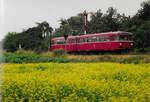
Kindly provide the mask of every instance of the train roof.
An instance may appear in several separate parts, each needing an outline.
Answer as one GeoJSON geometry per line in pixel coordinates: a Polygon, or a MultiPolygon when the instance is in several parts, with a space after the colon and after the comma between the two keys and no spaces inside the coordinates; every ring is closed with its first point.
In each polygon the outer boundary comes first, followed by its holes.
{"type": "MultiPolygon", "coordinates": [[[[89,34],[85,34],[74,36],[68,36],[68,38],[72,39],[70,38],[75,38],[82,37],[80,38],[85,37],[93,36],[104,35],[115,35],[113,34],[118,35],[132,35],[132,33],[123,31],[117,31],[113,32],[109,32],[97,33],[89,34]]],[[[53,40],[65,39],[63,38],[65,37],[55,37],[57,38],[53,38],[53,40]]]]}
{"type": "Polygon", "coordinates": [[[87,36],[100,35],[105,35],[118,34],[122,34],[120,35],[124,34],[127,35],[125,34],[132,35],[132,33],[128,32],[121,31],[117,31],[115,32],[109,32],[97,33],[89,34],[79,35],[82,36],[87,36]]]}

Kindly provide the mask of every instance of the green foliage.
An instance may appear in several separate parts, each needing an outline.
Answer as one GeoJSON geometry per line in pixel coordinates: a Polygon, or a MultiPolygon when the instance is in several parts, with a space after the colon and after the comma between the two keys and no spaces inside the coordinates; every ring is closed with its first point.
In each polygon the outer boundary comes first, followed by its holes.
{"type": "Polygon", "coordinates": [[[91,16],[90,25],[89,29],[91,33],[104,32],[112,31],[116,31],[119,30],[119,25],[120,27],[119,22],[117,10],[111,7],[110,6],[104,15],[101,11],[102,10],[99,10],[91,16]]]}
{"type": "Polygon", "coordinates": [[[137,14],[135,15],[137,16],[141,19],[146,20],[150,20],[150,0],[147,0],[141,3],[141,9],[139,9],[137,14]]]}
{"type": "Polygon", "coordinates": [[[148,48],[150,45],[150,29],[149,31],[150,27],[150,21],[146,21],[144,22],[140,22],[144,24],[139,25],[135,31],[134,29],[135,34],[135,38],[134,39],[135,43],[135,47],[140,48],[142,48],[144,52],[144,48],[148,48]]]}
{"type": "Polygon", "coordinates": [[[53,52],[41,53],[36,53],[32,51],[28,51],[20,50],[13,53],[7,52],[5,52],[3,58],[4,56],[4,61],[7,63],[31,63],[48,62],[56,62],[60,63],[75,62],[111,62],[128,63],[132,63],[136,64],[141,63],[150,63],[150,55],[146,54],[148,55],[96,55],[98,56],[92,55],[68,55],[64,50],[60,49],[58,49],[53,52]]]}
{"type": "Polygon", "coordinates": [[[36,53],[32,51],[19,50],[17,51],[12,53],[10,52],[5,52],[3,58],[4,56],[4,62],[9,63],[32,63],[47,62],[56,62],[61,63],[70,62],[70,60],[65,58],[67,58],[67,57],[66,53],[64,51],[60,50],[56,51],[53,53],[44,53],[46,54],[40,53],[42,54],[36,53]]]}
{"type": "Polygon", "coordinates": [[[52,57],[61,58],[59,57],[64,58],[67,56],[67,53],[62,49],[57,49],[52,52],[52,57]]]}
{"type": "Polygon", "coordinates": [[[50,33],[52,33],[52,29],[47,22],[43,22],[41,23],[37,23],[39,24],[35,27],[30,28],[21,32],[22,33],[7,33],[9,34],[5,37],[4,42],[4,50],[8,51],[9,52],[13,52],[19,49],[19,44],[21,47],[21,49],[27,50],[31,50],[37,52],[47,51],[48,49],[50,38],[50,33]]]}
{"type": "Polygon", "coordinates": [[[81,14],[76,15],[78,16],[73,16],[67,19],[61,19],[60,22],[60,27],[56,29],[54,33],[54,37],[57,37],[67,35],[74,35],[83,34],[83,21],[84,23],[83,18],[81,14]]]}
{"type": "Polygon", "coordinates": [[[7,51],[13,52],[17,50],[19,45],[18,43],[17,34],[16,32],[9,32],[6,36],[4,40],[3,45],[4,49],[7,51]]]}
{"type": "Polygon", "coordinates": [[[4,53],[4,59],[7,64],[8,62],[11,63],[24,63],[39,62],[47,61],[50,59],[47,57],[43,57],[37,54],[32,52],[33,51],[18,51],[14,53],[4,53]]]}

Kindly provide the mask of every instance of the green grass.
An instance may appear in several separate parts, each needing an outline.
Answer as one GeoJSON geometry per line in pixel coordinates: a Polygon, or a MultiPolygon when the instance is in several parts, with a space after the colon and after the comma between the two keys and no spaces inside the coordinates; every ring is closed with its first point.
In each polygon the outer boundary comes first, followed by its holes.
{"type": "Polygon", "coordinates": [[[3,58],[4,58],[4,62],[9,63],[31,63],[48,62],[57,62],[61,63],[76,62],[111,62],[128,63],[132,63],[136,64],[141,63],[150,63],[150,55],[146,54],[148,55],[71,55],[65,54],[61,55],[59,52],[55,53],[57,52],[51,53],[53,52],[42,53],[38,54],[31,51],[16,51],[18,52],[11,53],[5,52],[3,58]]]}

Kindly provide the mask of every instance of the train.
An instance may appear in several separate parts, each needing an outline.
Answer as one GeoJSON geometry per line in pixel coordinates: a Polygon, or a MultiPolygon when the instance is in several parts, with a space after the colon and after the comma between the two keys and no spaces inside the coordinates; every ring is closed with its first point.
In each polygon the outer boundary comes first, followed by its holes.
{"type": "Polygon", "coordinates": [[[53,51],[57,49],[62,49],[69,53],[74,52],[102,52],[109,51],[113,52],[118,51],[127,51],[132,50],[134,46],[133,35],[132,33],[123,31],[115,31],[113,32],[106,32],[102,33],[86,34],[82,35],[72,36],[71,35],[66,38],[64,37],[56,37],[51,39],[51,47],[50,45],[49,50],[53,51]]]}

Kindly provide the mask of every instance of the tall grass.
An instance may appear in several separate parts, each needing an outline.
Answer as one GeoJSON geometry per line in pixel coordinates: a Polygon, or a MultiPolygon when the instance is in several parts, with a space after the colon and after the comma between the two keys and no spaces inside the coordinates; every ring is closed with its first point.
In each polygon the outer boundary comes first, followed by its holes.
{"type": "Polygon", "coordinates": [[[37,53],[30,51],[18,51],[14,53],[10,53],[6,52],[4,54],[4,58],[6,63],[31,63],[48,62],[59,62],[63,63],[72,62],[111,62],[128,63],[132,63],[136,64],[141,63],[150,63],[150,56],[149,54],[145,55],[69,55],[64,52],[60,50],[56,50],[58,51],[50,52],[41,53],[37,53]]]}

